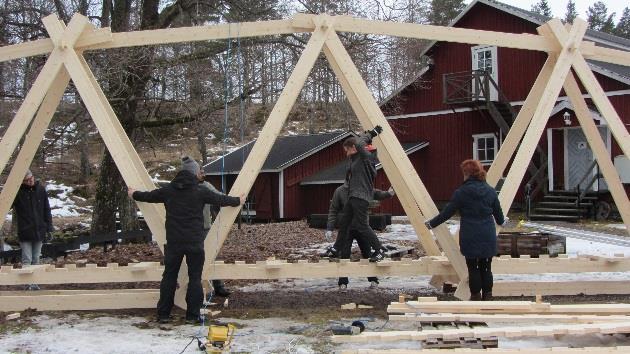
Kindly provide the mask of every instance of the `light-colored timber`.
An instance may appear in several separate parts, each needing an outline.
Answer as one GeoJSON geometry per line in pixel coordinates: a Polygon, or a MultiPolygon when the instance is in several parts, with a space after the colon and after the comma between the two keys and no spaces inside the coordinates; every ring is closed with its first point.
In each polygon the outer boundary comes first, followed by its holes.
{"type": "MultiPolygon", "coordinates": [[[[577,100],[577,94],[568,70],[572,67],[609,126],[624,154],[630,155],[629,133],[584,59],[590,59],[630,66],[630,52],[599,47],[583,39],[586,23],[578,18],[568,32],[557,19],[539,27],[539,35],[505,33],[458,28],[364,20],[344,16],[298,15],[286,20],[166,29],[112,34],[109,29],[94,29],[86,17],[76,14],[67,27],[53,15],[42,20],[51,38],[0,47],[0,61],[50,53],[47,61],[0,142],[0,173],[4,169],[18,143],[35,117],[19,162],[15,165],[0,196],[0,220],[4,220],[8,202],[16,191],[15,180],[28,164],[37,141],[56,106],[55,100],[70,75],[127,184],[137,189],[153,189],[154,185],[83,57],[83,51],[110,48],[305,32],[313,32],[312,37],[263,129],[230,195],[247,194],[262,164],[319,53],[323,49],[364,128],[369,129],[378,124],[383,126],[384,134],[374,140],[381,151],[384,167],[429,255],[439,256],[440,252],[421,222],[437,213],[434,203],[404,154],[399,158],[400,146],[335,31],[345,31],[474,44],[489,44],[513,48],[546,51],[549,57],[512,129],[489,174],[491,183],[497,182],[523,137],[500,195],[503,210],[508,210],[560,89],[564,85],[577,107],[582,119],[586,119],[581,100],[577,100]]],[[[374,265],[342,263],[317,266],[315,270],[299,273],[301,267],[279,261],[254,266],[213,263],[240,208],[224,208],[204,244],[209,251],[204,276],[231,279],[250,279],[252,271],[256,279],[269,279],[337,276],[341,274],[406,274],[415,275],[428,273],[444,279],[456,277],[461,280],[456,296],[467,298],[466,273],[456,245],[457,235],[452,236],[443,227],[436,230],[437,239],[449,261],[436,258],[414,262],[385,262],[374,265]]],[[[497,274],[526,274],[552,272],[627,271],[624,259],[531,259],[509,260],[499,257],[493,267],[497,274]]],[[[160,266],[143,264],[127,268],[101,270],[91,265],[81,270],[44,270],[61,282],[81,274],[90,282],[113,275],[114,279],[153,279],[160,266]]],[[[544,294],[560,291],[594,293],[605,281],[593,282],[577,282],[573,287],[560,283],[529,283],[525,282],[497,283],[495,294],[513,294],[528,291],[544,294]]],[[[612,192],[630,233],[628,202],[615,172],[605,160],[600,141],[589,124],[582,124],[608,181],[612,192]]],[[[164,242],[164,207],[138,203],[161,249],[164,242]]],[[[42,268],[4,271],[0,278],[12,284],[42,276],[42,268]]],[[[185,267],[181,268],[179,283],[186,287],[185,267]]],[[[182,291],[178,291],[176,303],[183,307],[182,291]]],[[[611,282],[611,288],[622,289],[622,282],[611,282]]]]}
{"type": "Polygon", "coordinates": [[[555,323],[588,323],[621,321],[626,322],[630,322],[630,316],[616,315],[573,315],[519,314],[471,314],[443,313],[431,314],[419,313],[417,314],[389,315],[389,321],[422,322],[481,322],[485,323],[502,322],[508,323],[535,322],[547,322],[551,321],[555,323]]]}
{"type": "Polygon", "coordinates": [[[558,335],[608,334],[623,333],[630,333],[630,322],[614,322],[610,323],[603,323],[568,325],[550,325],[497,327],[493,328],[483,327],[439,330],[409,331],[366,332],[356,335],[333,335],[331,340],[335,343],[361,343],[377,341],[385,342],[409,340],[414,341],[419,341],[436,338],[455,338],[466,337],[477,338],[500,337],[514,338],[519,337],[534,337],[558,335]]]}
{"type": "MultiPolygon", "coordinates": [[[[240,261],[233,263],[215,262],[208,275],[209,279],[259,279],[263,280],[301,278],[309,279],[342,277],[396,276],[439,275],[448,277],[456,274],[447,258],[443,257],[423,257],[417,260],[403,259],[399,261],[387,260],[377,263],[371,263],[366,260],[353,262],[342,260],[338,262],[323,260],[317,262],[301,261],[290,263],[285,260],[261,261],[254,263],[247,263],[240,261]]],[[[143,262],[123,266],[113,263],[101,267],[94,264],[86,264],[83,268],[71,263],[58,268],[53,265],[37,265],[19,269],[8,266],[0,266],[0,285],[79,283],[160,281],[163,268],[159,262],[143,262]]],[[[501,258],[494,260],[494,274],[513,274],[516,268],[520,274],[603,272],[630,272],[630,258],[616,257],[601,257],[595,258],[582,257],[578,258],[545,258],[524,260],[520,258],[501,258]]],[[[592,294],[608,293],[617,294],[630,293],[630,288],[625,281],[567,281],[565,282],[495,282],[493,291],[496,296],[533,295],[537,294],[550,295],[577,294],[581,293],[592,294]]]]}
{"type": "Polygon", "coordinates": [[[375,353],[394,354],[418,354],[427,353],[431,354],[444,353],[457,353],[480,354],[484,353],[491,354],[532,353],[574,354],[587,353],[630,353],[630,346],[617,346],[613,347],[593,347],[575,348],[563,347],[541,348],[498,348],[476,349],[463,348],[447,349],[424,349],[420,350],[408,349],[364,349],[344,350],[340,352],[343,354],[371,354],[375,353]]]}
{"type": "Polygon", "coordinates": [[[540,303],[525,301],[447,301],[427,302],[409,301],[405,303],[392,302],[388,307],[388,313],[400,314],[419,313],[450,313],[469,314],[473,313],[492,314],[571,314],[576,315],[580,314],[601,315],[630,315],[630,304],[582,304],[560,305],[553,305],[549,303],[540,303]]]}
{"type": "Polygon", "coordinates": [[[38,311],[94,310],[132,309],[133,308],[154,308],[159,298],[159,289],[140,290],[136,289],[129,290],[125,289],[117,290],[64,290],[48,291],[44,290],[36,291],[6,292],[0,292],[0,311],[23,311],[27,309],[34,309],[38,311]]]}

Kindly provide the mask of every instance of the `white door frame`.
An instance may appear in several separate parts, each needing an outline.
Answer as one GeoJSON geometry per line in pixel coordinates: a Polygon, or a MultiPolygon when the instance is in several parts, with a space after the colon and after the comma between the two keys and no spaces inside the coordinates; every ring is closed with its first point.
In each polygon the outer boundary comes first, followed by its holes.
{"type": "MultiPolygon", "coordinates": [[[[492,63],[492,71],[491,75],[494,81],[499,85],[498,72],[498,60],[497,53],[498,51],[496,46],[483,45],[471,46],[471,62],[472,70],[479,70],[477,56],[479,52],[485,51],[489,49],[491,51],[492,63]]],[[[490,99],[494,101],[498,99],[498,92],[493,85],[490,85],[490,99]]]]}
{"type": "MultiPolygon", "coordinates": [[[[568,131],[578,129],[582,130],[582,126],[577,126],[575,127],[551,128],[548,130],[555,129],[562,129],[564,133],[563,132],[564,144],[564,185],[566,190],[569,183],[568,178],[569,173],[568,148],[568,131]]],[[[606,128],[606,142],[605,142],[609,158],[611,155],[611,132],[607,125],[597,125],[597,129],[602,128],[606,128]]],[[[598,191],[599,183],[593,185],[593,191],[598,191]]],[[[592,176],[596,175],[597,171],[596,169],[593,169],[592,176]]],[[[593,158],[595,161],[595,157],[593,154],[593,158]]],[[[549,150],[548,154],[552,152],[549,150]]],[[[552,178],[549,179],[552,180],[552,178]]]]}

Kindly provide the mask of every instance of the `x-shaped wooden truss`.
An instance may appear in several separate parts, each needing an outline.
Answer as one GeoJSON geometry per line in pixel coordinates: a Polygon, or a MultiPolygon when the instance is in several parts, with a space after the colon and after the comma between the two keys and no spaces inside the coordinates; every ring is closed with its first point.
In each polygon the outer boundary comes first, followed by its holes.
{"type": "MultiPolygon", "coordinates": [[[[555,19],[538,28],[540,35],[505,33],[459,28],[365,20],[341,16],[315,15],[298,15],[286,20],[115,33],[105,29],[95,29],[84,16],[75,14],[67,27],[53,15],[42,19],[50,38],[0,48],[0,61],[50,53],[46,63],[0,142],[0,174],[27,128],[31,126],[0,195],[0,226],[6,214],[68,83],[72,79],[126,183],[138,189],[150,190],[156,188],[82,55],[83,51],[90,50],[183,42],[308,32],[312,35],[261,132],[229,195],[246,194],[250,190],[310,71],[322,49],[341,84],[357,117],[366,130],[380,124],[385,130],[375,140],[381,163],[427,254],[433,256],[446,255],[460,282],[456,296],[467,299],[467,270],[457,245],[457,237],[453,237],[444,225],[433,230],[438,243],[423,223],[426,218],[436,215],[438,210],[338,36],[336,32],[353,32],[475,44],[484,44],[547,52],[549,56],[488,173],[488,182],[494,186],[503,174],[512,156],[516,154],[499,197],[504,210],[508,211],[562,86],[573,103],[575,111],[626,226],[630,229],[630,202],[590,114],[571,69],[576,73],[604,118],[625,155],[630,157],[630,140],[626,128],[590,69],[585,58],[630,66],[630,53],[596,46],[591,42],[583,41],[587,23],[577,18],[569,29],[555,19]]],[[[204,280],[211,277],[213,263],[239,212],[240,208],[222,208],[206,239],[207,260],[204,267],[204,280]]],[[[162,251],[165,240],[165,211],[161,205],[137,203],[162,251]]],[[[184,307],[183,295],[187,284],[185,265],[180,273],[176,305],[184,307]]]]}

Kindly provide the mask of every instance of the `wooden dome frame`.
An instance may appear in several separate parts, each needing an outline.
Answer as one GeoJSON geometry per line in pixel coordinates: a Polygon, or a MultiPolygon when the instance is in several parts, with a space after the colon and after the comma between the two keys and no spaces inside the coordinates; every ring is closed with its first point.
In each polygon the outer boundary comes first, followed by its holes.
{"type": "MultiPolygon", "coordinates": [[[[256,178],[319,54],[323,50],[363,128],[368,129],[380,124],[385,130],[375,140],[381,163],[428,256],[418,261],[387,262],[376,264],[342,262],[323,265],[320,270],[303,262],[292,264],[281,261],[262,262],[255,266],[264,270],[267,279],[283,277],[307,277],[373,274],[433,274],[435,281],[448,279],[461,281],[456,297],[468,298],[467,273],[464,259],[459,252],[456,239],[444,225],[433,230],[437,241],[423,223],[426,217],[437,215],[438,210],[336,32],[351,32],[473,44],[483,44],[548,52],[548,57],[488,173],[488,183],[496,185],[514,155],[513,161],[499,196],[504,211],[509,209],[562,87],[571,100],[579,121],[626,226],[630,231],[630,202],[590,114],[572,69],[590,95],[625,155],[630,157],[630,138],[627,130],[585,60],[589,59],[630,66],[630,52],[605,48],[583,40],[588,24],[577,17],[572,26],[565,26],[556,18],[538,28],[539,35],[496,32],[461,28],[377,21],[340,16],[297,14],[292,19],[114,33],[109,28],[95,29],[86,16],[75,14],[67,26],[53,14],[41,19],[51,38],[0,47],[0,62],[50,53],[46,62],[0,142],[0,173],[4,170],[19,141],[30,127],[0,196],[0,227],[12,203],[23,177],[35,154],[70,79],[73,81],[127,185],[142,190],[151,190],[155,186],[83,56],[84,51],[137,46],[235,38],[311,32],[311,37],[266,122],[229,194],[235,196],[248,193],[256,178]]],[[[21,270],[2,267],[0,285],[46,282],[46,274],[63,273],[55,281],[93,282],[94,276],[104,282],[109,273],[112,279],[154,280],[160,264],[142,263],[124,270],[125,276],[120,275],[123,268],[112,265],[105,267],[67,268],[62,272],[48,266],[34,266],[21,270]]],[[[214,261],[241,209],[229,207],[221,210],[205,241],[207,259],[202,278],[243,278],[248,264],[227,265],[214,261]]],[[[165,211],[162,205],[137,203],[162,252],[165,241],[165,211]]],[[[67,300],[69,308],[135,307],[132,302],[104,300],[100,305],[95,299],[111,298],[112,291],[67,300]]],[[[628,262],[624,257],[574,260],[592,271],[627,271],[628,262]]],[[[508,263],[519,263],[519,273],[544,273],[544,267],[562,267],[563,259],[514,259],[508,263]]],[[[3,296],[1,311],[27,306],[27,300],[3,296]]],[[[186,266],[180,272],[180,286],[175,303],[184,308],[183,291],[186,287],[186,266]]],[[[146,302],[155,300],[155,291],[142,298],[140,291],[130,291],[127,297],[146,302]]],[[[60,292],[38,296],[41,310],[41,296],[58,296],[49,303],[59,305],[60,292]]],[[[566,291],[558,285],[545,288],[547,293],[566,291]]]]}

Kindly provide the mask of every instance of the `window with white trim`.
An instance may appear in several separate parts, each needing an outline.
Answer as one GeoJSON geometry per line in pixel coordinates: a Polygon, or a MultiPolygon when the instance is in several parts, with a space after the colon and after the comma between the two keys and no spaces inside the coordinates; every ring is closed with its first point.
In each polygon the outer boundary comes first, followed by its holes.
{"type": "Polygon", "coordinates": [[[494,133],[489,133],[487,134],[483,134],[473,135],[473,159],[479,160],[483,165],[490,165],[494,161],[498,148],[498,140],[494,133]]]}

